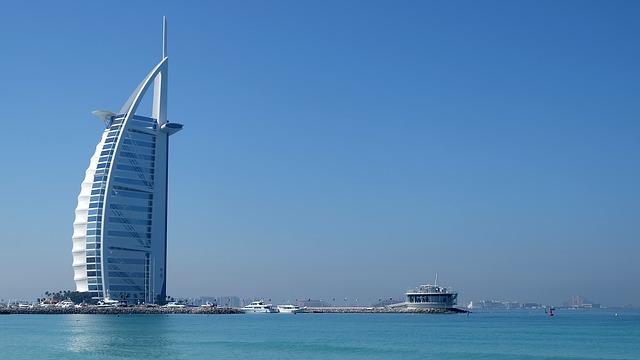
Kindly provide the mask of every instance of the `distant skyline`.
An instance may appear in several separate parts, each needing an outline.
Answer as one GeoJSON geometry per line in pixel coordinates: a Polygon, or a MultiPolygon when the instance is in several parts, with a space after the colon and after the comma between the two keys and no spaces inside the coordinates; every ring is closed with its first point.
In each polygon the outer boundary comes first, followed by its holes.
{"type": "Polygon", "coordinates": [[[133,88],[161,56],[160,21],[167,15],[171,86],[168,95],[168,120],[186,124],[187,131],[172,139],[170,160],[167,294],[176,297],[228,296],[282,299],[373,299],[395,297],[438,276],[438,283],[459,291],[459,302],[487,299],[536,302],[558,306],[577,293],[605,306],[640,304],[637,256],[640,252],[640,101],[638,2],[561,1],[405,2],[351,1],[245,1],[128,3],[28,2],[4,4],[0,17],[0,95],[3,127],[0,226],[0,298],[35,299],[46,291],[74,290],[70,239],[79,186],[104,126],[90,111],[101,109],[117,111],[133,88]]]}

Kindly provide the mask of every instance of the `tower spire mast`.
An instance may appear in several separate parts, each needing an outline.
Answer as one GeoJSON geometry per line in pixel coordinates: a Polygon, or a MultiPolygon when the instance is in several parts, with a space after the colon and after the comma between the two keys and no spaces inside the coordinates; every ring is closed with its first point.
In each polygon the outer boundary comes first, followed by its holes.
{"type": "Polygon", "coordinates": [[[165,59],[163,58],[167,57],[167,25],[166,16],[163,16],[163,49],[162,58],[165,59]]]}

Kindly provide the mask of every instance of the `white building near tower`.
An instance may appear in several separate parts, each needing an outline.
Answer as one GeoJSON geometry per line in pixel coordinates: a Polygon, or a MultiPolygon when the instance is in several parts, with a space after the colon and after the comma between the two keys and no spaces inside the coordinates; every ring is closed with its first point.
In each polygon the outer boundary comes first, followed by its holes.
{"type": "Polygon", "coordinates": [[[106,128],[91,160],[81,187],[75,214],[72,251],[74,275],[77,291],[90,292],[94,298],[108,298],[133,302],[162,303],[166,302],[167,228],[167,192],[169,137],[183,128],[181,124],[168,122],[167,114],[168,59],[166,49],[166,20],[164,20],[162,59],[138,86],[117,114],[109,111],[93,111],[104,120],[106,128]],[[136,111],[153,83],[153,101],[151,117],[138,115],[136,111]]]}

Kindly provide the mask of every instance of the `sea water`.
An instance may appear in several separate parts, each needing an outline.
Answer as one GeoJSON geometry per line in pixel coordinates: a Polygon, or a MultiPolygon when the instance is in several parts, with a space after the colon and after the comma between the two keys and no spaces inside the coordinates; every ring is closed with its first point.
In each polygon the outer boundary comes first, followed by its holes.
{"type": "Polygon", "coordinates": [[[425,314],[311,314],[193,315],[0,315],[0,359],[493,359],[524,359],[528,360],[559,359],[640,359],[640,310],[621,310],[595,309],[575,311],[561,310],[550,317],[542,310],[492,311],[475,311],[470,314],[443,315],[425,314]]]}

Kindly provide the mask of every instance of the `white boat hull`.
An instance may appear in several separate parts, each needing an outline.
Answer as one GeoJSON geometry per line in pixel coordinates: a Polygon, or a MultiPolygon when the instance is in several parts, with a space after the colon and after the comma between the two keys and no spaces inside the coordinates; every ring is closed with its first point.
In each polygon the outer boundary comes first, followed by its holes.
{"type": "Polygon", "coordinates": [[[278,311],[270,304],[265,304],[264,302],[260,301],[255,301],[257,302],[252,302],[251,304],[239,309],[242,313],[274,313],[278,311]]]}
{"type": "Polygon", "coordinates": [[[279,313],[288,314],[292,314],[303,313],[304,311],[304,309],[300,308],[301,307],[290,305],[292,306],[280,306],[280,304],[277,308],[279,313]]]}
{"type": "Polygon", "coordinates": [[[241,308],[240,311],[246,314],[247,313],[272,313],[277,312],[272,309],[245,309],[241,308]]]}

